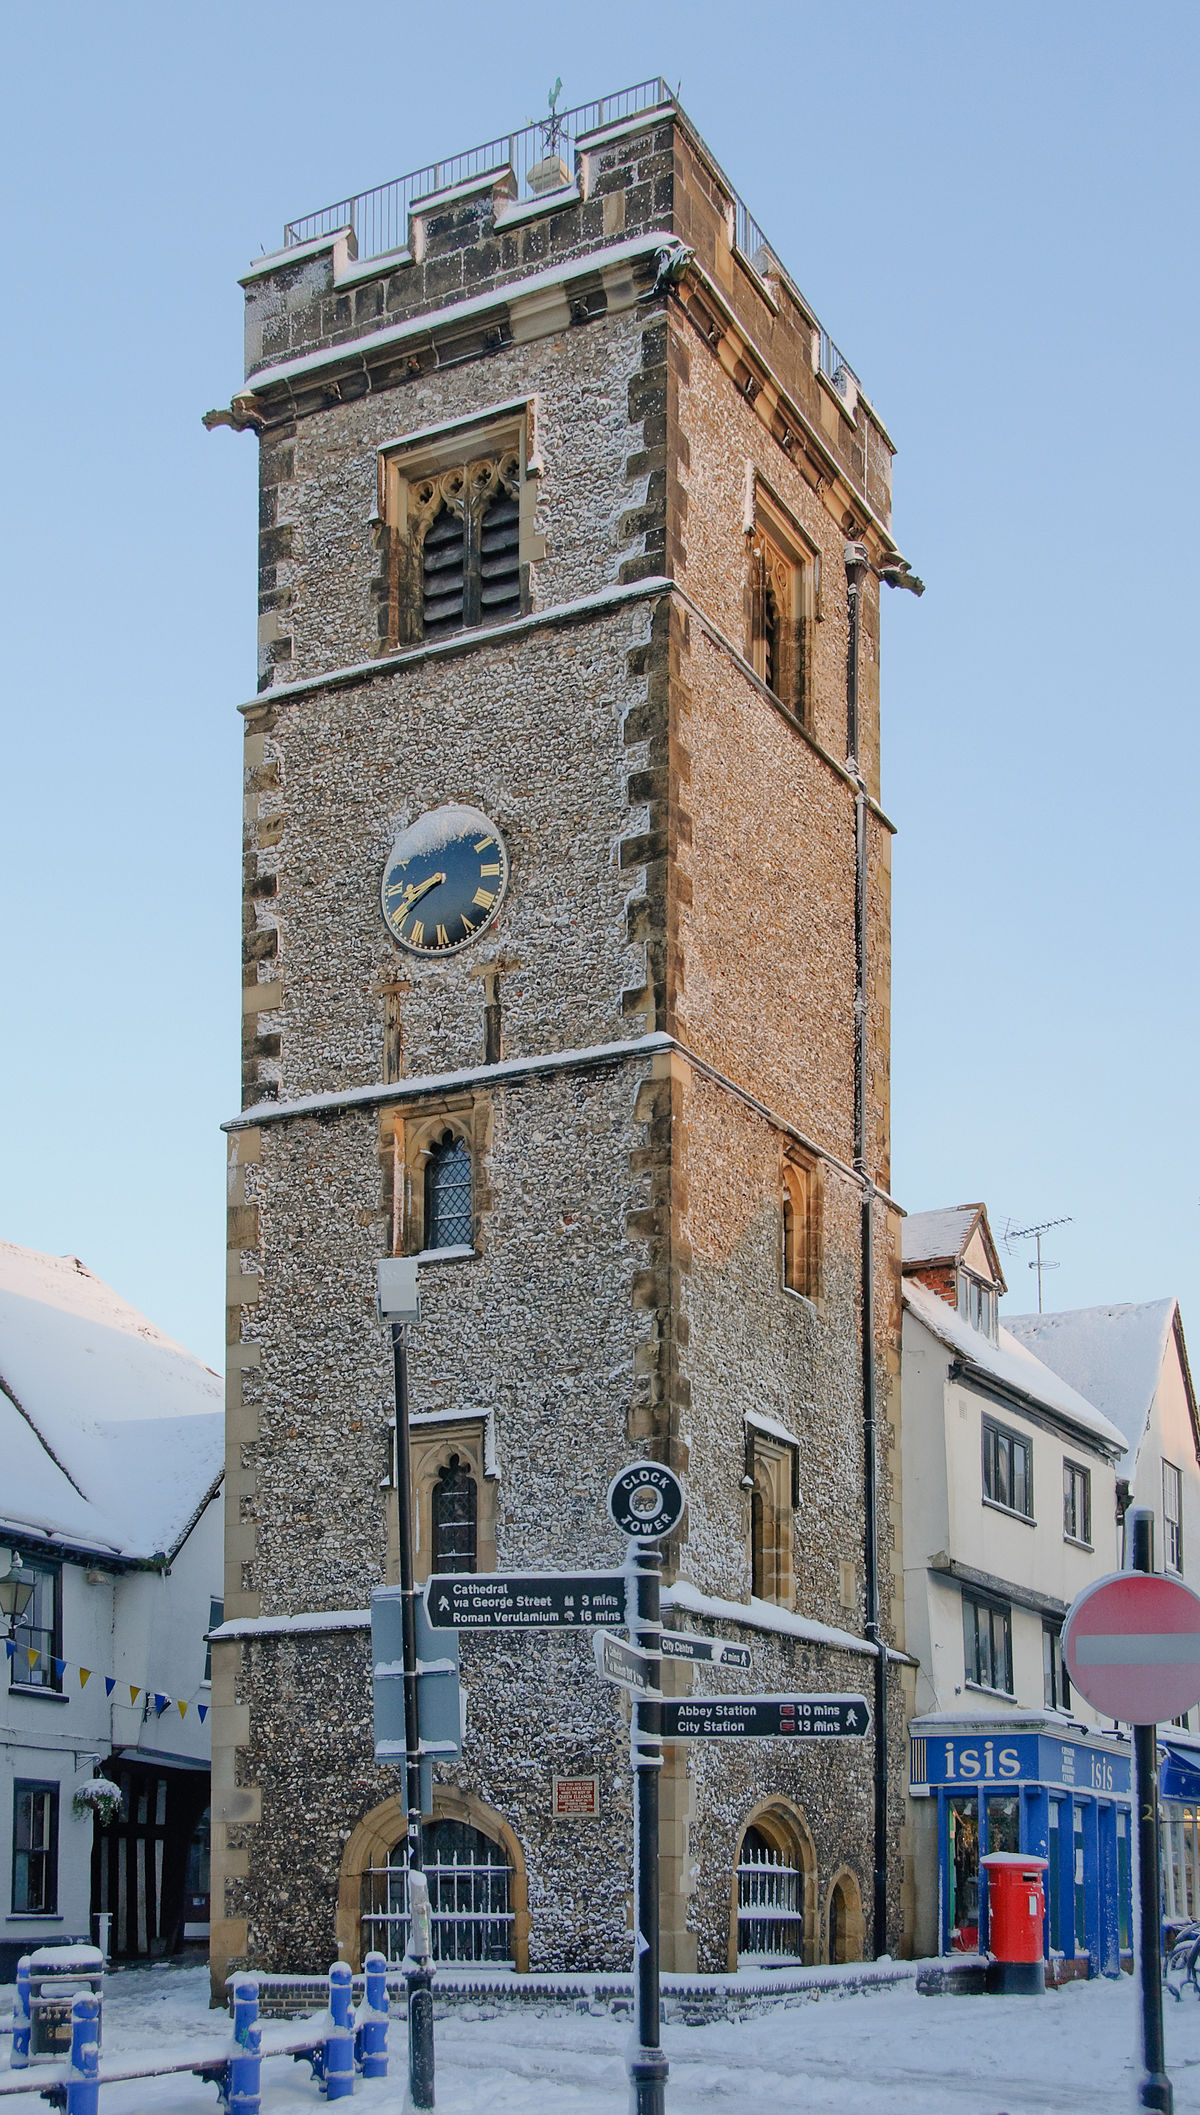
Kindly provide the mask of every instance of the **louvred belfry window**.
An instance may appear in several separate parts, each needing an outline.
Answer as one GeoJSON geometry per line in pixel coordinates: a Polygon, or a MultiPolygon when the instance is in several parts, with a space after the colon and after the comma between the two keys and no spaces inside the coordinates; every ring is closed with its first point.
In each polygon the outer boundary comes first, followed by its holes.
{"type": "Polygon", "coordinates": [[[522,594],[519,548],[519,456],[508,450],[496,456],[480,458],[415,482],[411,495],[413,539],[419,551],[422,636],[429,640],[469,628],[499,623],[521,614],[522,594]]]}

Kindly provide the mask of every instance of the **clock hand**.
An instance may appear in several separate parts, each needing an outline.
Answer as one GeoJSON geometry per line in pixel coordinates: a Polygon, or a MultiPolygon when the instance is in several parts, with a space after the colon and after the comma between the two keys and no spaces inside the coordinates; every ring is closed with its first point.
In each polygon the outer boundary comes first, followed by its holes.
{"type": "Polygon", "coordinates": [[[445,882],[447,876],[443,873],[436,873],[419,884],[409,884],[406,889],[404,899],[397,914],[398,918],[402,920],[420,899],[433,888],[445,882]]]}

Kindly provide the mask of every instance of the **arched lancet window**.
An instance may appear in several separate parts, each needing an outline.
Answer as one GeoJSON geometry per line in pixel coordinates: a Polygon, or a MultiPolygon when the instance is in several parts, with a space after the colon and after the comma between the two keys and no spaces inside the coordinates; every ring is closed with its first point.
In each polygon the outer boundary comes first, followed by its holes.
{"type": "Polygon", "coordinates": [[[769,1559],[767,1547],[768,1508],[760,1482],[756,1481],[751,1496],[751,1548],[752,1592],[755,1598],[770,1598],[773,1580],[769,1574],[769,1559]]]}
{"type": "Polygon", "coordinates": [[[819,1290],[818,1189],[815,1168],[791,1157],[784,1168],[782,1202],[782,1273],[784,1287],[815,1299],[819,1290]]]}
{"type": "Polygon", "coordinates": [[[777,694],[781,694],[781,675],[784,647],[783,614],[774,585],[768,577],[765,587],[764,600],[764,678],[769,688],[777,694]]]}
{"type": "Polygon", "coordinates": [[[425,1176],[424,1248],[431,1249],[470,1245],[473,1239],[471,1161],[469,1148],[464,1140],[448,1130],[429,1150],[425,1176]]]}
{"type": "Polygon", "coordinates": [[[830,1895],[828,1917],[828,1959],[834,1963],[862,1960],[864,1952],[864,1921],[858,1884],[853,1875],[844,1872],[837,1880],[830,1895]]]}
{"type": "Polygon", "coordinates": [[[432,1491],[432,1572],[472,1572],[476,1569],[478,1496],[476,1482],[468,1467],[457,1454],[453,1454],[440,1470],[432,1491]]]}

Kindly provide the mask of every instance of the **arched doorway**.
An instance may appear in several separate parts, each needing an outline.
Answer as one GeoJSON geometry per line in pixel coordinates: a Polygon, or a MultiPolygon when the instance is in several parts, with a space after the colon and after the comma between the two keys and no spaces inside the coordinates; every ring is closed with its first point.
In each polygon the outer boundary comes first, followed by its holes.
{"type": "Polygon", "coordinates": [[[865,1928],[860,1886],[855,1875],[845,1867],[836,1877],[830,1891],[826,1917],[828,1958],[831,1963],[860,1961],[864,1958],[865,1928]]]}
{"type": "MultiPolygon", "coordinates": [[[[527,1973],[529,1920],[524,1859],[516,1836],[500,1816],[474,1797],[449,1787],[435,1790],[435,1815],[424,1824],[424,1863],[430,1890],[436,1960],[508,1963],[527,1973]]],[[[350,1836],[343,1858],[339,1894],[338,1929],[340,1955],[357,1967],[368,1950],[380,1950],[391,1962],[402,1958],[407,1930],[407,1895],[404,1852],[406,1820],[400,1801],[393,1797],[367,1815],[350,1836]]]]}
{"type": "Polygon", "coordinates": [[[816,1958],[816,1849],[801,1811],[783,1799],[760,1803],[746,1820],[739,1842],[733,1877],[730,1968],[758,1963],[813,1962],[816,1958]]]}

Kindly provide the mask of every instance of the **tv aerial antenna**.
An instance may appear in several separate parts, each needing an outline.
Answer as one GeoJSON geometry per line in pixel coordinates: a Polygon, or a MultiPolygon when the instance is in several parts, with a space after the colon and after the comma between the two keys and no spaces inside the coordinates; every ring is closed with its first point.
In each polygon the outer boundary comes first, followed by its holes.
{"type": "Polygon", "coordinates": [[[1014,1243],[1031,1238],[1035,1243],[1035,1257],[1029,1260],[1028,1267],[1037,1271],[1038,1297],[1038,1314],[1043,1314],[1043,1272],[1057,1270],[1061,1264],[1044,1256],[1042,1249],[1043,1237],[1051,1230],[1074,1221],[1068,1216],[1020,1229],[1013,1226],[1011,1220],[1007,1223],[1003,1237],[1006,1250],[1011,1254],[1014,1243]]]}

